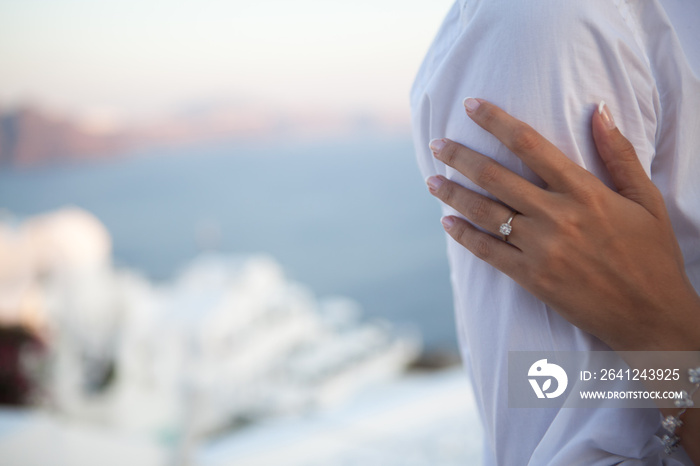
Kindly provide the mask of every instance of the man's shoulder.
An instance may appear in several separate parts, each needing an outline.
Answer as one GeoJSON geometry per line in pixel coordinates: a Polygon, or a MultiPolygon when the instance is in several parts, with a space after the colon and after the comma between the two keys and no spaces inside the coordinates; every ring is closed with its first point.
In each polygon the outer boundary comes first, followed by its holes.
{"type": "Polygon", "coordinates": [[[568,0],[536,0],[532,1],[514,0],[462,0],[462,24],[463,28],[490,26],[509,36],[517,36],[525,34],[529,37],[560,43],[575,40],[578,34],[593,33],[603,37],[609,32],[617,37],[629,35],[631,37],[638,33],[635,16],[637,12],[630,8],[625,0],[588,0],[584,1],[568,0]]]}

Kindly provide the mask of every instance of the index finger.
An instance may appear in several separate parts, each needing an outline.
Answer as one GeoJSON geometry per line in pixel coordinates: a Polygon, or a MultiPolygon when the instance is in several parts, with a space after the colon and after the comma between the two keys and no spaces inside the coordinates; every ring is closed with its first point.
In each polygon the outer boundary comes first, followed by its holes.
{"type": "Polygon", "coordinates": [[[565,191],[581,179],[581,172],[589,173],[573,162],[555,146],[531,127],[525,123],[513,117],[495,105],[481,99],[467,98],[463,103],[469,117],[485,130],[492,134],[525,163],[528,167],[545,181],[549,187],[557,191],[565,191]]]}

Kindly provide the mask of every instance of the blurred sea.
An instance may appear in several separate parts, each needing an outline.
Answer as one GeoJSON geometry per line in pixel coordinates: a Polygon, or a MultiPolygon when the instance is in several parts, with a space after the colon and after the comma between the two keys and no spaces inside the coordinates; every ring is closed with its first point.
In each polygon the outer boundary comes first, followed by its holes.
{"type": "Polygon", "coordinates": [[[205,248],[233,254],[267,253],[281,263],[289,277],[307,285],[319,296],[342,295],[356,299],[364,309],[364,316],[385,318],[396,324],[417,325],[430,349],[456,349],[451,296],[439,204],[428,194],[415,163],[412,142],[407,138],[371,138],[317,142],[266,143],[263,147],[241,142],[213,143],[155,149],[125,155],[107,161],[0,172],[0,206],[21,217],[73,205],[89,210],[104,223],[112,235],[116,265],[139,269],[154,280],[165,280],[205,248]]]}

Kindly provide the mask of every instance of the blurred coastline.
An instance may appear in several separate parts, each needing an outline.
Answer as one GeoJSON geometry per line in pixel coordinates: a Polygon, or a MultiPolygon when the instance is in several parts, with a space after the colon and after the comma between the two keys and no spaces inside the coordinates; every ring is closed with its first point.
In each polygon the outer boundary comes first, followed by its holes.
{"type": "MultiPolygon", "coordinates": [[[[411,143],[402,137],[381,137],[368,132],[363,138],[261,145],[235,139],[144,150],[88,163],[49,164],[45,167],[9,169],[0,172],[0,195],[5,209],[0,217],[0,319],[5,326],[30,329],[31,343],[20,357],[36,389],[23,394],[39,411],[17,417],[43,429],[61,428],[63,418],[86,425],[101,425],[152,441],[156,449],[134,454],[148,464],[207,464],[202,458],[226,458],[251,448],[238,439],[224,457],[211,456],[212,440],[266,420],[316,414],[336,425],[336,411],[375,386],[405,394],[416,376],[405,378],[411,371],[440,370],[457,364],[442,231],[429,220],[438,218],[437,204],[424,193],[415,168],[411,143]]],[[[406,403],[440,390],[453,390],[457,398],[469,392],[459,376],[445,388],[426,379],[406,403]]],[[[426,458],[471,456],[477,449],[460,445],[447,453],[426,439],[426,458]]],[[[374,401],[357,409],[385,409],[386,402],[374,401]]],[[[438,421],[430,435],[450,438],[438,421]]],[[[1,443],[0,451],[12,452],[18,443],[1,443]]],[[[388,445],[395,441],[398,430],[385,433],[388,445]]],[[[13,417],[5,411],[4,418],[11,426],[13,417]]],[[[416,436],[416,428],[400,435],[416,436]]],[[[335,453],[352,457],[348,449],[335,453]]]]}
{"type": "Polygon", "coordinates": [[[382,112],[346,114],[320,109],[298,110],[291,112],[264,106],[256,102],[235,101],[227,102],[224,98],[211,101],[203,101],[183,106],[175,112],[138,121],[122,122],[99,116],[78,117],[35,103],[26,103],[13,107],[0,105],[0,168],[25,169],[105,160],[126,156],[137,151],[146,152],[160,149],[219,142],[230,143],[234,141],[239,144],[263,141],[267,144],[273,143],[348,139],[365,135],[398,136],[409,137],[407,116],[402,112],[382,112]]]}
{"type": "Polygon", "coordinates": [[[334,141],[292,141],[262,144],[236,141],[214,142],[138,151],[95,162],[0,171],[0,197],[7,222],[16,223],[25,218],[70,206],[87,210],[103,224],[112,240],[115,265],[138,270],[152,281],[169,280],[203,250],[238,255],[271,255],[292,279],[309,286],[318,296],[347,296],[359,302],[364,315],[418,327],[428,349],[455,351],[448,271],[437,203],[426,193],[415,166],[412,143],[403,137],[382,137],[368,132],[366,137],[345,138],[334,141]]]}
{"type": "MultiPolygon", "coordinates": [[[[347,299],[317,300],[305,286],[288,281],[276,261],[266,257],[228,257],[218,254],[200,255],[172,281],[157,286],[132,271],[115,269],[111,264],[111,240],[105,228],[91,214],[73,207],[29,219],[15,229],[2,228],[2,284],[0,321],[26,328],[40,340],[51,370],[38,374],[35,393],[27,394],[31,401],[73,418],[101,422],[153,436],[166,437],[208,434],[239,422],[306,410],[335,403],[356,387],[396,375],[416,357],[421,345],[417,335],[393,336],[387,324],[358,322],[358,306],[347,299]]],[[[39,359],[36,348],[18,359],[39,359]]]]}
{"type": "Polygon", "coordinates": [[[386,0],[345,4],[315,0],[262,2],[105,0],[98,2],[0,3],[0,52],[4,65],[0,96],[0,464],[16,466],[81,466],[350,465],[415,466],[478,464],[481,437],[476,407],[459,360],[439,204],[428,195],[415,163],[407,107],[411,79],[452,0],[430,2],[386,0]]]}

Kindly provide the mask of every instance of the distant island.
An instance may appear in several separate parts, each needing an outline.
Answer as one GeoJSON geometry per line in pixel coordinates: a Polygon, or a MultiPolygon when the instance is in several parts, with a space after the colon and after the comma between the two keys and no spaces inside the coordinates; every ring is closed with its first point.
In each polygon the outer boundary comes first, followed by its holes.
{"type": "Polygon", "coordinates": [[[24,107],[0,113],[0,167],[30,167],[54,163],[59,161],[101,158],[123,151],[133,142],[128,135],[120,132],[102,133],[93,131],[63,117],[58,117],[31,107],[24,107]]]}
{"type": "Polygon", "coordinates": [[[105,126],[44,110],[39,106],[27,105],[12,109],[0,109],[0,169],[17,168],[28,168],[72,162],[107,159],[137,148],[156,146],[169,146],[219,140],[287,141],[291,139],[324,139],[372,134],[407,134],[408,122],[407,115],[400,114],[374,115],[341,115],[331,112],[302,110],[292,114],[258,106],[225,104],[200,107],[139,124],[105,126]]]}

